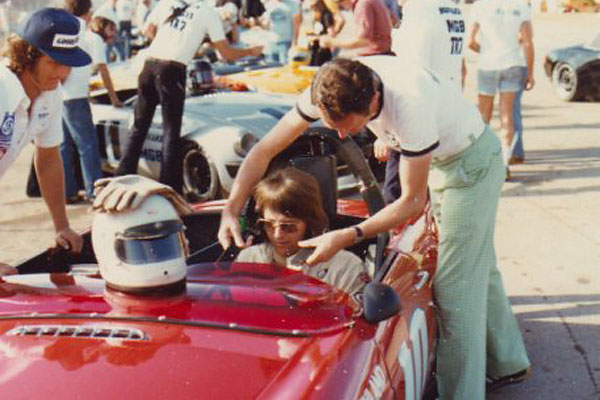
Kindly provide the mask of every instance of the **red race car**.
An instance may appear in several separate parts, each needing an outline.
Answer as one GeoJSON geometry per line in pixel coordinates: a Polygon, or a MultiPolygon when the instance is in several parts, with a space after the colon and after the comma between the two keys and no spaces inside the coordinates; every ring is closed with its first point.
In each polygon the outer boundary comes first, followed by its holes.
{"type": "MultiPolygon", "coordinates": [[[[430,211],[400,229],[387,241],[385,235],[363,242],[350,249],[374,267],[374,277],[358,299],[302,273],[275,266],[225,261],[216,239],[222,201],[196,205],[196,213],[184,219],[191,251],[185,292],[177,294],[134,295],[110,289],[100,277],[87,233],[83,254],[75,256],[59,251],[46,251],[17,266],[21,274],[0,278],[0,393],[5,398],[71,398],[94,399],[127,398],[160,399],[421,399],[431,384],[437,333],[433,308],[431,283],[437,262],[437,232],[430,211]]],[[[330,194],[335,197],[336,180],[323,178],[319,165],[329,165],[326,170],[335,172],[335,161],[324,149],[349,160],[348,165],[364,184],[363,200],[334,200],[332,228],[353,225],[382,206],[381,194],[359,148],[350,141],[338,141],[316,134],[295,144],[305,155],[283,154],[284,159],[294,158],[294,166],[309,165],[320,178],[331,186],[330,194]]]]}

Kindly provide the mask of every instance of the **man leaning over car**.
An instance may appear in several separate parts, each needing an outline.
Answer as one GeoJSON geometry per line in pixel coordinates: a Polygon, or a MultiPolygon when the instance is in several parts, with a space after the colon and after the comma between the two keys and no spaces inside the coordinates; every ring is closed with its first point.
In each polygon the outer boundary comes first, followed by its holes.
{"type": "MultiPolygon", "coordinates": [[[[79,21],[65,11],[53,8],[43,8],[29,15],[20,26],[16,35],[11,35],[7,40],[4,53],[5,61],[0,67],[0,156],[0,177],[4,174],[16,159],[22,149],[32,139],[36,145],[35,164],[43,197],[49,209],[56,232],[55,240],[58,245],[76,252],[80,252],[83,244],[82,237],[70,228],[66,213],[62,163],[59,150],[59,146],[62,140],[62,98],[60,83],[69,74],[71,67],[88,65],[91,59],[78,45],[79,21]]],[[[16,269],[0,262],[0,275],[16,273],[16,269]]]]}

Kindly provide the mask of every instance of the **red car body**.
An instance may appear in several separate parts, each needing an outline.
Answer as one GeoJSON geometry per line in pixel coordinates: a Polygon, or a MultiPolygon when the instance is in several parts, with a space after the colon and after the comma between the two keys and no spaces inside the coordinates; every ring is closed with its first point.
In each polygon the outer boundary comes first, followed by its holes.
{"type": "MultiPolygon", "coordinates": [[[[186,292],[177,295],[152,297],[127,294],[107,289],[99,274],[61,273],[17,275],[0,278],[0,394],[7,399],[55,398],[108,399],[132,398],[149,399],[420,399],[423,393],[434,363],[436,328],[433,309],[431,283],[437,260],[437,232],[430,213],[426,212],[412,224],[404,227],[388,244],[387,261],[393,264],[382,281],[394,289],[401,299],[402,310],[393,317],[375,324],[368,323],[362,315],[360,303],[343,292],[315,279],[284,268],[259,264],[202,263],[189,266],[186,292]]],[[[339,200],[339,214],[365,217],[367,213],[363,202],[339,200]]],[[[200,213],[220,208],[220,202],[198,207],[200,213]]]]}

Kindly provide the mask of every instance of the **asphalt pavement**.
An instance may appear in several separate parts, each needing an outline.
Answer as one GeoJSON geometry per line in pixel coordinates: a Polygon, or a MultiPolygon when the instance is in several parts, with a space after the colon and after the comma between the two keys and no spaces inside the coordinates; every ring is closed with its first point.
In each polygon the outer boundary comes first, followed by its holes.
{"type": "MultiPolygon", "coordinates": [[[[600,103],[564,103],[555,96],[542,68],[544,54],[550,49],[587,41],[600,30],[600,14],[569,14],[557,15],[535,14],[533,20],[536,50],[536,87],[523,97],[526,157],[526,163],[512,168],[513,179],[505,184],[500,205],[496,238],[498,256],[506,288],[520,324],[533,365],[534,375],[527,382],[502,389],[491,395],[488,399],[541,400],[600,400],[600,227],[600,103]]],[[[53,229],[43,202],[38,199],[26,199],[25,184],[32,154],[31,146],[23,152],[16,163],[0,181],[0,260],[13,263],[53,243],[53,229]]],[[[90,225],[92,217],[87,212],[87,205],[67,206],[73,228],[82,229],[90,225]]],[[[476,102],[475,89],[476,55],[469,53],[467,57],[468,75],[465,95],[476,102]]]]}

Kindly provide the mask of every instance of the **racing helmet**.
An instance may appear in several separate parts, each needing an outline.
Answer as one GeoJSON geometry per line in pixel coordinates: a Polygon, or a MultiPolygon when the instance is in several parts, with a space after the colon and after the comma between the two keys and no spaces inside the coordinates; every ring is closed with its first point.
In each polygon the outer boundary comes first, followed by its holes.
{"type": "Polygon", "coordinates": [[[188,77],[187,82],[188,90],[191,95],[202,95],[214,92],[215,88],[214,78],[212,66],[208,61],[201,59],[194,59],[188,66],[187,71],[188,77]]]}
{"type": "Polygon", "coordinates": [[[185,288],[187,243],[184,233],[184,226],[172,204],[161,195],[153,195],[144,200],[140,208],[120,213],[97,213],[92,224],[92,245],[98,261],[100,272],[108,287],[120,291],[138,293],[161,288],[185,288]]]}

